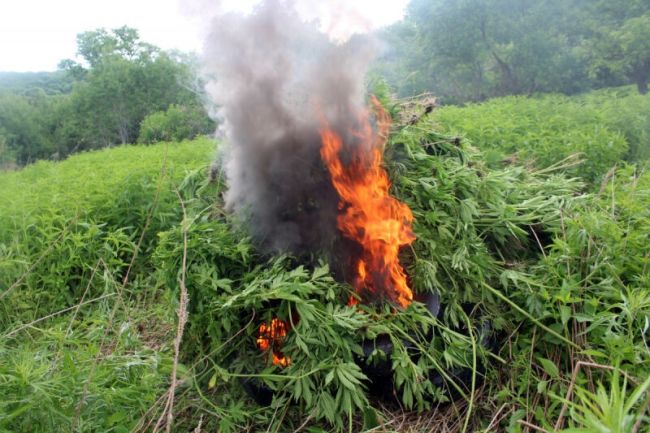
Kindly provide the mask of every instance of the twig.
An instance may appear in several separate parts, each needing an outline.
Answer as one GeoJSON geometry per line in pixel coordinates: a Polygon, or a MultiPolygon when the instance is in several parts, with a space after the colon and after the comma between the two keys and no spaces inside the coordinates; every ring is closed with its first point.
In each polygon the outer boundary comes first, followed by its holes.
{"type": "Polygon", "coordinates": [[[476,338],[472,329],[471,323],[469,317],[465,312],[461,310],[462,313],[467,322],[467,328],[470,336],[472,347],[472,368],[471,387],[468,404],[467,412],[462,429],[462,433],[466,433],[472,413],[473,409],[476,389],[476,380],[477,358],[477,349],[476,338]]]}
{"type": "Polygon", "coordinates": [[[177,333],[174,342],[174,359],[170,385],[168,393],[168,399],[164,409],[153,431],[156,433],[161,425],[166,411],[166,432],[170,433],[173,422],[173,416],[174,400],[177,383],[177,375],[181,342],[183,337],[184,330],[187,320],[187,311],[188,297],[186,285],[186,273],[188,241],[187,238],[188,222],[186,210],[184,202],[178,190],[175,190],[180,202],[183,213],[182,229],[183,233],[183,252],[181,272],[181,277],[179,282],[180,290],[180,297],[178,311],[178,316],[177,333]]]}
{"type": "Polygon", "coordinates": [[[305,420],[293,433],[299,433],[311,420],[311,416],[308,416],[305,420]]]}
{"type": "Polygon", "coordinates": [[[10,332],[4,335],[5,338],[12,336],[25,329],[31,327],[36,324],[43,321],[56,316],[88,304],[96,302],[104,299],[116,295],[116,293],[111,293],[84,302],[58,311],[50,314],[46,316],[42,317],[31,322],[21,326],[10,332]]]}
{"type": "Polygon", "coordinates": [[[150,425],[153,421],[153,417],[145,426],[144,421],[149,414],[159,405],[166,396],[166,393],[159,397],[153,405],[149,407],[149,408],[140,419],[136,425],[131,431],[131,433],[135,433],[139,431],[145,431],[150,425]]]}
{"type": "Polygon", "coordinates": [[[200,416],[199,422],[197,426],[194,430],[193,433],[201,433],[201,429],[203,420],[203,415],[200,416]]]}
{"type": "Polygon", "coordinates": [[[494,426],[496,427],[500,421],[512,411],[512,407],[500,416],[501,411],[507,406],[507,403],[504,403],[497,411],[486,428],[483,433],[489,433],[490,429],[494,426]]]}
{"type": "Polygon", "coordinates": [[[531,224],[530,228],[536,240],[538,247],[539,245],[540,250],[545,258],[546,258],[546,254],[544,249],[538,236],[533,226],[531,224]]]}
{"type": "Polygon", "coordinates": [[[543,428],[530,423],[524,420],[518,420],[517,422],[525,426],[535,430],[544,433],[550,433],[549,431],[543,428]]]}
{"type": "Polygon", "coordinates": [[[611,366],[582,361],[578,361],[575,366],[572,375],[571,380],[560,414],[554,427],[554,431],[556,432],[562,427],[566,410],[568,409],[568,405],[572,397],[575,385],[579,371],[582,366],[593,368],[603,369],[612,371],[617,370],[611,366]]]}

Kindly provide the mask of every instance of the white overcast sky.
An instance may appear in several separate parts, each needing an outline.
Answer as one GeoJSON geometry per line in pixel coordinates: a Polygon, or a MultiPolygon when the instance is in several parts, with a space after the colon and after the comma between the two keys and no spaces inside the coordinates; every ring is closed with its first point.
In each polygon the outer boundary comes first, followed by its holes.
{"type": "MultiPolygon", "coordinates": [[[[189,15],[188,10],[196,11],[195,0],[0,0],[0,71],[44,71],[55,70],[59,61],[65,58],[74,58],[76,50],[76,34],[101,27],[110,29],[126,25],[138,29],[142,40],[166,49],[176,49],[201,52],[201,17],[209,16],[210,10],[199,11],[198,17],[189,15]]],[[[389,24],[400,19],[409,0],[297,0],[310,4],[309,10],[316,10],[323,22],[323,26],[339,32],[360,31],[389,24]]],[[[248,10],[259,0],[219,0],[227,9],[248,10]]],[[[203,5],[215,4],[215,0],[199,0],[203,5]]]]}

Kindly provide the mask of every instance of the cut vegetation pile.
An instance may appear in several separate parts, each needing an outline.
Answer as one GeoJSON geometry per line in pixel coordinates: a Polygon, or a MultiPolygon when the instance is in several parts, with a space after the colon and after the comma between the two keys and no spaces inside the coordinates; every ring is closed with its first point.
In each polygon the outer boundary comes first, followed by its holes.
{"type": "MultiPolygon", "coordinates": [[[[500,162],[482,142],[493,142],[505,156],[535,134],[535,121],[502,136],[498,131],[471,138],[473,146],[446,133],[463,133],[462,125],[445,120],[454,110],[447,109],[393,132],[384,154],[393,186],[392,193],[412,209],[417,240],[400,255],[415,293],[439,293],[444,309],[436,319],[417,301],[399,313],[389,307],[347,306],[352,288],[336,281],[325,261],[263,255],[255,249],[243,225],[223,209],[221,196],[226,187],[219,171],[207,168],[212,154],[210,141],[121,148],[76,156],[62,163],[41,163],[0,177],[0,332],[0,431],[146,431],[162,429],[171,421],[174,431],[357,431],[374,428],[378,431],[523,431],[531,426],[549,431],[643,431],[648,428],[649,377],[648,322],[650,315],[650,173],[619,162],[628,147],[622,132],[608,131],[604,160],[583,143],[543,164],[500,162]],[[258,348],[259,327],[278,318],[290,325],[280,350],[290,360],[285,367],[273,364],[271,354],[258,348]],[[367,367],[387,361],[395,384],[393,399],[371,393],[367,367]],[[250,383],[273,392],[270,406],[257,406],[243,388],[250,383]],[[188,311],[177,365],[173,348],[179,311],[188,311]],[[391,341],[389,354],[377,348],[365,360],[362,343],[379,338],[391,341]],[[575,166],[570,154],[583,150],[587,164],[575,166]],[[171,386],[175,404],[168,404],[172,371],[179,380],[171,386]],[[450,380],[456,371],[469,371],[467,378],[450,380]],[[490,342],[481,341],[488,323],[492,332],[490,342]],[[604,175],[617,162],[621,167],[604,175]]],[[[558,135],[575,137],[570,125],[551,119],[549,125],[558,135]]],[[[514,101],[506,98],[488,112],[507,111],[514,101]]],[[[470,120],[473,106],[454,117],[470,120]]]]}

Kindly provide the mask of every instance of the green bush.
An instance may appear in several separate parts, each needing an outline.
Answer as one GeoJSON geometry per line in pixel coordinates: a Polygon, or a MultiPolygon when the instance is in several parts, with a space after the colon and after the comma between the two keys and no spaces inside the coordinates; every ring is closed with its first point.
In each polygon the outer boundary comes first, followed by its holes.
{"type": "Polygon", "coordinates": [[[138,143],[146,144],[150,144],[162,141],[180,141],[194,138],[199,135],[203,135],[208,134],[214,131],[215,125],[201,107],[172,105],[165,111],[161,111],[150,114],[141,122],[138,143]]]}
{"type": "MultiPolygon", "coordinates": [[[[0,339],[0,385],[3,394],[0,400],[0,432],[25,432],[44,433],[66,431],[78,431],[129,432],[136,428],[167,385],[171,371],[172,359],[168,352],[151,347],[151,343],[144,340],[135,323],[129,323],[126,315],[119,314],[111,324],[108,313],[114,300],[108,299],[98,303],[92,313],[82,320],[69,316],[52,321],[40,332],[26,331],[0,339]]],[[[151,322],[141,321],[150,327],[160,319],[151,317],[151,311],[130,311],[135,315],[148,317],[151,322]]]]}

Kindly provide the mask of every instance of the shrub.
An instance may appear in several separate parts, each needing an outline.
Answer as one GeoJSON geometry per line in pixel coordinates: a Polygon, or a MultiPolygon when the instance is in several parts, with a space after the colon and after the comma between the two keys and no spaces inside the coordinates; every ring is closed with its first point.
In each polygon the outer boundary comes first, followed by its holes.
{"type": "Polygon", "coordinates": [[[150,114],[141,122],[138,143],[150,144],[162,141],[180,141],[193,138],[199,135],[208,134],[214,131],[215,125],[202,108],[194,106],[184,106],[172,105],[165,111],[161,111],[150,114]]]}

